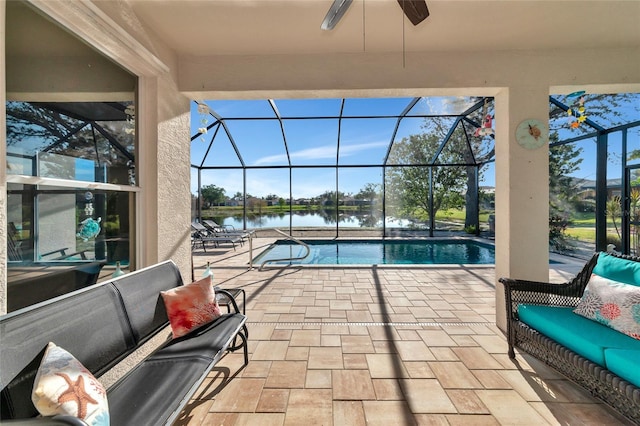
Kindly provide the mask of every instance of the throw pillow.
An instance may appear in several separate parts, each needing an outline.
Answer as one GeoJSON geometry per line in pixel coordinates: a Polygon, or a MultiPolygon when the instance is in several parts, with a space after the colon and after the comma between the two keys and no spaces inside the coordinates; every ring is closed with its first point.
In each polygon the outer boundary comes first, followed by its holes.
{"type": "Polygon", "coordinates": [[[212,283],[211,275],[190,284],[172,289],[161,293],[169,319],[174,338],[184,336],[196,328],[212,321],[221,316],[221,312],[215,296],[215,292],[212,283]]]}
{"type": "Polygon", "coordinates": [[[605,278],[627,284],[639,286],[640,284],[640,262],[636,262],[628,259],[624,259],[602,252],[598,256],[597,262],[593,270],[593,273],[605,278]]]}
{"type": "Polygon", "coordinates": [[[47,347],[39,368],[36,374],[32,395],[32,400],[39,413],[44,416],[63,415],[74,416],[84,420],[89,426],[109,426],[108,404],[105,389],[85,367],[72,355],[67,351],[51,342],[47,347]]]}
{"type": "Polygon", "coordinates": [[[615,281],[593,274],[589,281],[581,299],[574,311],[575,313],[600,323],[636,339],[640,340],[640,287],[615,281]]]}

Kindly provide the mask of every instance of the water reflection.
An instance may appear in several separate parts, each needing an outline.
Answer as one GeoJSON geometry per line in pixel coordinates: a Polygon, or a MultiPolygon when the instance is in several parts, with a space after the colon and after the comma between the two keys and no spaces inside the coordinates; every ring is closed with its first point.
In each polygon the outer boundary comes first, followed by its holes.
{"type": "MultiPolygon", "coordinates": [[[[322,209],[314,212],[306,211],[294,212],[292,216],[287,212],[255,214],[247,214],[247,228],[275,228],[288,227],[291,225],[295,227],[317,227],[336,226],[336,221],[335,210],[327,209],[322,209]]],[[[382,227],[382,220],[374,215],[367,213],[341,213],[338,218],[338,225],[345,228],[382,227]]],[[[420,228],[421,226],[412,221],[387,217],[385,226],[388,228],[420,228]]],[[[232,225],[236,228],[243,228],[242,214],[235,216],[217,216],[212,219],[217,223],[227,225],[232,225]]]]}

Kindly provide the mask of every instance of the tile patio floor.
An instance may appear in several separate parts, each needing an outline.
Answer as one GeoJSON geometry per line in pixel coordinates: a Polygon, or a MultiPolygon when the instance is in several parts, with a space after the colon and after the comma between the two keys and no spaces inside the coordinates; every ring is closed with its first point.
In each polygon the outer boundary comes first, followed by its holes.
{"type": "MultiPolygon", "coordinates": [[[[211,261],[216,284],[224,288],[240,287],[246,290],[250,360],[248,366],[242,368],[242,353],[228,354],[215,368],[182,415],[177,425],[500,425],[616,425],[629,423],[585,392],[531,357],[518,355],[515,362],[508,358],[505,338],[495,325],[494,267],[415,267],[291,268],[247,271],[248,254],[246,245],[235,251],[225,248],[194,252],[195,277],[200,276],[207,261],[211,261]]],[[[559,282],[574,272],[582,263],[551,275],[559,282]]],[[[258,238],[254,240],[254,255],[273,240],[258,238]]]]}

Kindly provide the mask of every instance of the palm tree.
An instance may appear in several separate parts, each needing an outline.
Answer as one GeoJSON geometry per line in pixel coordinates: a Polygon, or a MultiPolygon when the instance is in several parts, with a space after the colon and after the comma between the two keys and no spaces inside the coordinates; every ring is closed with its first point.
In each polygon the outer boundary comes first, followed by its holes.
{"type": "Polygon", "coordinates": [[[612,221],[617,234],[618,238],[621,238],[620,231],[617,225],[616,217],[620,217],[622,212],[621,201],[621,196],[612,196],[607,200],[606,207],[606,216],[611,218],[612,221]]]}

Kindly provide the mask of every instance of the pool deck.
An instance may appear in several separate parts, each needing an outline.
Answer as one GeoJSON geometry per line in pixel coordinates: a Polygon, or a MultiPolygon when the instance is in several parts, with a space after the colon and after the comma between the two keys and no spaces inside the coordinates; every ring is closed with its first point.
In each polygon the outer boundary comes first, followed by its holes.
{"type": "MultiPolygon", "coordinates": [[[[577,425],[610,425],[631,424],[581,389],[530,356],[518,354],[515,361],[508,359],[505,336],[495,325],[495,271],[493,265],[429,266],[297,267],[248,270],[248,243],[234,251],[230,246],[194,252],[195,277],[202,275],[207,261],[211,262],[215,284],[225,288],[242,288],[246,290],[250,360],[248,366],[242,368],[242,353],[230,354],[221,360],[178,420],[178,425],[456,425],[577,425]]],[[[579,259],[568,264],[552,265],[551,280],[560,283],[575,273],[585,262],[579,259]]],[[[257,238],[253,240],[254,256],[274,240],[269,238],[257,238]]]]}

